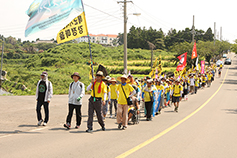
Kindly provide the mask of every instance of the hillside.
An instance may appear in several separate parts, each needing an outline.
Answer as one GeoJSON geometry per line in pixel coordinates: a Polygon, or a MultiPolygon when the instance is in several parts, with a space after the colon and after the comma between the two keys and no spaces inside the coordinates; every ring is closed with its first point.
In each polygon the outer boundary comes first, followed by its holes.
{"type": "MultiPolygon", "coordinates": [[[[35,94],[36,85],[42,71],[48,71],[49,75],[49,80],[52,81],[54,88],[54,94],[66,94],[68,91],[68,86],[72,81],[70,75],[74,72],[79,72],[82,78],[81,81],[87,85],[90,83],[89,78],[89,68],[90,58],[89,47],[87,43],[82,43],[78,44],[72,43],[68,43],[70,44],[65,44],[54,47],[42,52],[43,53],[29,54],[25,53],[21,55],[21,57],[17,59],[8,58],[4,58],[4,62],[3,69],[7,71],[7,77],[8,81],[4,82],[3,87],[4,89],[17,95],[31,95],[35,94]],[[23,85],[27,86],[27,90],[21,91],[23,85]]],[[[123,46],[115,47],[104,47],[100,45],[96,44],[92,44],[93,62],[96,64],[102,64],[106,66],[109,72],[114,72],[110,75],[121,74],[123,70],[123,46]]],[[[150,50],[134,49],[128,49],[128,69],[134,74],[140,74],[139,77],[143,74],[142,76],[150,72],[150,50]]],[[[171,66],[172,68],[175,64],[169,63],[169,59],[173,59],[173,54],[164,51],[156,50],[154,53],[154,57],[161,55],[163,60],[162,64],[168,72],[171,66]]],[[[4,55],[9,57],[8,52],[4,55]]],[[[15,57],[16,55],[19,53],[15,53],[15,57]]],[[[95,66],[96,71],[97,66],[95,66]]]]}

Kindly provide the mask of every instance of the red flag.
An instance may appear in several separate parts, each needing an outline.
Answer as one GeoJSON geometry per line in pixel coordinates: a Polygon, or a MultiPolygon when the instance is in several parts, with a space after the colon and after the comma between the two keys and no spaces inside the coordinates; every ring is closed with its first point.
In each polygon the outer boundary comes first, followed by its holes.
{"type": "Polygon", "coordinates": [[[197,51],[196,47],[196,43],[195,41],[193,48],[191,59],[193,59],[197,57],[197,51]]]}
{"type": "Polygon", "coordinates": [[[176,70],[179,71],[181,71],[185,68],[187,60],[187,52],[177,57],[179,60],[180,60],[176,70]]]}

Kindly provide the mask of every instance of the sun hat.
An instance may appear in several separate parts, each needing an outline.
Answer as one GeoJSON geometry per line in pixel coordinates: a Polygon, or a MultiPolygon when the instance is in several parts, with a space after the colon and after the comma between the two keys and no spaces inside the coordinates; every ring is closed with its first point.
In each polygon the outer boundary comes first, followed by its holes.
{"type": "Polygon", "coordinates": [[[75,76],[79,77],[80,80],[81,78],[78,72],[76,72],[72,75],[71,76],[72,79],[74,75],[75,76]]]}
{"type": "Polygon", "coordinates": [[[121,82],[122,77],[123,78],[127,80],[125,81],[128,82],[130,81],[125,74],[119,77],[117,77],[117,80],[121,82]]]}
{"type": "Polygon", "coordinates": [[[102,71],[98,71],[96,74],[96,76],[102,76],[103,78],[103,72],[102,71]]]}
{"type": "Polygon", "coordinates": [[[106,76],[103,80],[104,81],[110,81],[111,77],[110,79],[110,76],[106,76]]]}
{"type": "Polygon", "coordinates": [[[117,82],[115,78],[111,78],[110,81],[111,82],[117,82]]]}
{"type": "Polygon", "coordinates": [[[152,83],[154,81],[152,79],[148,79],[147,82],[148,83],[152,83]]]}
{"type": "Polygon", "coordinates": [[[40,76],[48,76],[48,73],[45,71],[44,70],[40,76]]]}

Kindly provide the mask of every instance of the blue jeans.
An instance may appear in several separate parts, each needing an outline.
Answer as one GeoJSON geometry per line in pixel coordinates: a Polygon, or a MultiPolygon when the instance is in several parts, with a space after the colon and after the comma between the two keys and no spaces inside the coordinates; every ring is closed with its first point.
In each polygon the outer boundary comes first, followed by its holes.
{"type": "Polygon", "coordinates": [[[38,121],[42,120],[41,109],[42,104],[44,106],[45,116],[44,122],[47,123],[49,119],[49,103],[47,102],[39,102],[38,100],[36,109],[37,115],[37,117],[38,121]]]}

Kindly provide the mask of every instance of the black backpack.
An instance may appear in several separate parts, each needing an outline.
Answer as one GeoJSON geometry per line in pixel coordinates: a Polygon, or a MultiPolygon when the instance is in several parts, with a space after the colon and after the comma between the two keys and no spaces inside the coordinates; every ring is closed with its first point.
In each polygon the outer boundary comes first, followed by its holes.
{"type": "MultiPolygon", "coordinates": [[[[74,82],[73,81],[70,85],[70,89],[71,89],[74,82]]],[[[80,81],[79,83],[81,88],[82,88],[82,85],[80,81]]]]}

